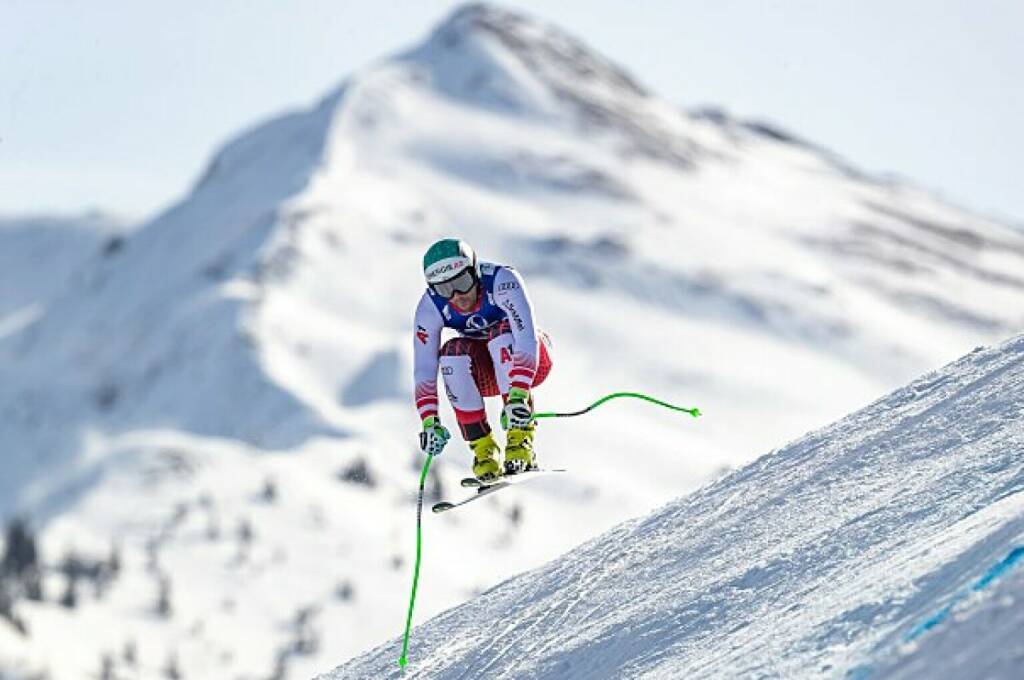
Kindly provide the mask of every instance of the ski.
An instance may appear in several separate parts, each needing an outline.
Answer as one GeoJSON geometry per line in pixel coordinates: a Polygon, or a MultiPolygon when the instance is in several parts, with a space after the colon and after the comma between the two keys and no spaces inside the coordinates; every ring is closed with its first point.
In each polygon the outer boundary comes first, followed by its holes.
{"type": "Polygon", "coordinates": [[[464,487],[477,489],[475,493],[463,499],[456,502],[441,501],[432,506],[432,512],[437,513],[442,513],[471,502],[505,488],[516,485],[547,474],[565,472],[565,469],[533,469],[519,474],[500,477],[492,482],[485,483],[472,477],[462,479],[460,484],[464,487]]]}

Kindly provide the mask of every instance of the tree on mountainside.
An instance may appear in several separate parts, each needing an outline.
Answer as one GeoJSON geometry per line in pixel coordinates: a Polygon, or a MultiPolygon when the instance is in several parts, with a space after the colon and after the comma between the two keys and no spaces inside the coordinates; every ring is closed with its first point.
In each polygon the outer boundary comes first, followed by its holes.
{"type": "Polygon", "coordinates": [[[377,480],[365,459],[361,457],[353,461],[346,467],[338,471],[337,478],[341,481],[373,488],[377,487],[377,480]]]}
{"type": "Polygon", "coordinates": [[[11,620],[13,617],[13,598],[9,592],[6,580],[0,579],[0,619],[4,619],[11,620]]]}
{"type": "Polygon", "coordinates": [[[260,493],[260,496],[263,501],[269,504],[273,504],[278,499],[278,488],[276,480],[272,477],[267,477],[264,481],[263,488],[260,493]]]}
{"type": "Polygon", "coordinates": [[[155,612],[161,619],[168,619],[173,615],[172,596],[172,585],[170,577],[165,574],[159,574],[157,581],[158,591],[157,600],[155,607],[155,612]]]}
{"type": "Polygon", "coordinates": [[[182,680],[183,676],[176,653],[172,653],[168,658],[166,664],[162,670],[163,676],[166,680],[182,680]]]}
{"type": "Polygon", "coordinates": [[[15,599],[6,580],[0,576],[0,620],[5,620],[11,624],[21,635],[27,636],[28,632],[27,626],[22,619],[18,617],[14,610],[15,599]]]}
{"type": "Polygon", "coordinates": [[[101,656],[100,669],[98,675],[96,676],[98,680],[116,680],[114,659],[109,653],[105,653],[101,656]]]}
{"type": "Polygon", "coordinates": [[[0,580],[6,580],[11,588],[11,598],[16,598],[19,593],[30,600],[40,601],[43,599],[41,569],[35,537],[25,519],[16,517],[9,521],[5,531],[3,556],[0,560],[0,580]]]}

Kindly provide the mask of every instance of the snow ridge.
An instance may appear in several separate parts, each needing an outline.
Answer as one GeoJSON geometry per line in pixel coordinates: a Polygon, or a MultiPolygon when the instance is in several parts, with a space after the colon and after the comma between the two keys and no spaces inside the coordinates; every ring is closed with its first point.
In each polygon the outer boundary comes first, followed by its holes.
{"type": "MultiPolygon", "coordinates": [[[[1024,334],[992,349],[978,350],[851,415],[766,456],[715,483],[644,518],[628,522],[539,569],[510,579],[471,601],[414,629],[410,651],[411,677],[578,678],[633,677],[839,676],[869,662],[909,635],[926,641],[931,631],[917,632],[917,623],[934,614],[937,603],[950,602],[992,564],[1002,564],[976,584],[986,584],[1013,561],[1012,549],[1024,540],[1024,473],[1019,464],[1024,445],[1024,334]]],[[[393,640],[322,678],[399,677],[395,661],[400,640],[393,640]]]]}

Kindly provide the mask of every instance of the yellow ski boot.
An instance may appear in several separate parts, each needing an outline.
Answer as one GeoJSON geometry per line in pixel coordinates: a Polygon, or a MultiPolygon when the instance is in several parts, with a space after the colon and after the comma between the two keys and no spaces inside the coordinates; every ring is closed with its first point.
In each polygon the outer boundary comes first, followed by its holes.
{"type": "Polygon", "coordinates": [[[533,440],[536,424],[532,422],[525,428],[513,428],[508,430],[505,454],[504,471],[505,475],[512,475],[536,468],[536,457],[534,451],[533,440]]]}
{"type": "Polygon", "coordinates": [[[492,434],[489,433],[483,437],[469,442],[470,447],[474,452],[473,475],[482,482],[492,481],[501,476],[501,468],[497,459],[500,449],[492,434]]]}

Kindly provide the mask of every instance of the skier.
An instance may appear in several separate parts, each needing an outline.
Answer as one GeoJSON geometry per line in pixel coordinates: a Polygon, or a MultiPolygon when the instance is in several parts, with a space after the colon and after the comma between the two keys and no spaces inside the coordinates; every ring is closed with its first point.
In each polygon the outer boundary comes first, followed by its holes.
{"type": "Polygon", "coordinates": [[[535,328],[531,304],[521,276],[508,266],[478,261],[474,250],[462,240],[449,238],[435,242],[424,255],[423,266],[427,287],[415,311],[414,362],[415,398],[423,428],[420,434],[421,448],[426,455],[439,455],[451,436],[438,419],[437,375],[439,367],[462,434],[474,454],[473,475],[484,482],[535,468],[533,405],[531,389],[544,381],[551,368],[549,337],[535,328]],[[489,426],[483,398],[500,394],[505,401],[500,424],[508,431],[503,466],[499,462],[500,450],[489,426]],[[441,332],[446,326],[459,334],[441,345],[441,332]]]}

